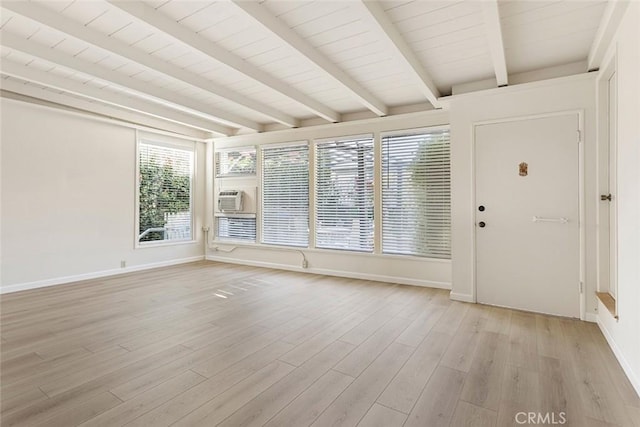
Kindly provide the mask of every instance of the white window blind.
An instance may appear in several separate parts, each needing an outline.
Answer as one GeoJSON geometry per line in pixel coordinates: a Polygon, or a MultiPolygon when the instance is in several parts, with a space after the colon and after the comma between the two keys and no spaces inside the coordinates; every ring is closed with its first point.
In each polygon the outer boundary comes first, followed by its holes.
{"type": "Polygon", "coordinates": [[[215,152],[215,163],[216,177],[228,177],[237,176],[256,175],[256,151],[255,147],[242,147],[244,148],[226,149],[215,152]]]}
{"type": "Polygon", "coordinates": [[[262,242],[269,244],[304,247],[308,247],[309,219],[309,175],[308,144],[299,144],[262,148],[262,242]]]}
{"type": "Polygon", "coordinates": [[[388,136],[382,136],[382,201],[383,207],[382,249],[384,253],[417,255],[438,258],[450,258],[450,234],[451,222],[450,199],[450,135],[448,129],[434,129],[419,133],[388,136]]]}
{"type": "Polygon", "coordinates": [[[217,240],[226,241],[233,241],[256,242],[256,220],[255,216],[216,216],[216,234],[217,240]]]}
{"type": "Polygon", "coordinates": [[[140,142],[138,147],[139,157],[139,204],[138,217],[139,227],[137,241],[143,243],[162,241],[192,240],[192,183],[194,150],[190,149],[176,148],[150,142],[140,142]]]}
{"type": "Polygon", "coordinates": [[[373,176],[374,160],[373,137],[370,135],[362,137],[318,142],[316,146],[315,202],[316,206],[315,228],[316,247],[371,252],[373,251],[373,176]]]}

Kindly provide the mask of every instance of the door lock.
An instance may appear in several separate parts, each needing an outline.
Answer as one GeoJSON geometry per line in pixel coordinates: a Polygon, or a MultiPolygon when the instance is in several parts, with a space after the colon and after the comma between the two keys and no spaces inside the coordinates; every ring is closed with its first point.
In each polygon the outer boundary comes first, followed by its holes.
{"type": "Polygon", "coordinates": [[[600,198],[601,201],[612,201],[612,195],[610,194],[606,194],[608,195],[601,195],[600,198]]]}
{"type": "Polygon", "coordinates": [[[484,228],[486,226],[485,222],[482,221],[478,223],[478,225],[480,228],[484,228]]]}
{"type": "Polygon", "coordinates": [[[481,204],[478,208],[479,211],[483,212],[485,209],[486,208],[482,205],[481,204]]]}

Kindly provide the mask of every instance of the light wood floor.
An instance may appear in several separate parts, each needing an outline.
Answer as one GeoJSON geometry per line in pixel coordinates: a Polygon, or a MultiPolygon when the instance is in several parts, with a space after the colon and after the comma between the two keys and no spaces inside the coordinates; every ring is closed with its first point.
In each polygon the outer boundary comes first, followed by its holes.
{"type": "Polygon", "coordinates": [[[282,426],[514,426],[517,412],[547,413],[571,426],[640,426],[640,401],[595,325],[572,320],[450,301],[446,291],[204,262],[6,295],[1,299],[2,343],[2,426],[24,425],[69,426],[282,426]]]}

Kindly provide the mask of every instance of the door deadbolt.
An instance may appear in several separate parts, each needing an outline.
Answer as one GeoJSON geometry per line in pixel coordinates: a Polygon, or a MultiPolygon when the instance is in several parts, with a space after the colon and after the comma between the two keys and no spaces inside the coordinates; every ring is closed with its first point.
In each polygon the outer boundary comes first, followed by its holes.
{"type": "Polygon", "coordinates": [[[478,223],[478,225],[480,228],[484,228],[486,226],[485,222],[482,221],[478,223]]]}
{"type": "Polygon", "coordinates": [[[606,194],[608,195],[601,195],[600,198],[601,201],[612,201],[612,195],[610,194],[606,194]]]}
{"type": "Polygon", "coordinates": [[[482,205],[481,204],[478,208],[479,211],[483,212],[485,209],[486,208],[482,205]]]}

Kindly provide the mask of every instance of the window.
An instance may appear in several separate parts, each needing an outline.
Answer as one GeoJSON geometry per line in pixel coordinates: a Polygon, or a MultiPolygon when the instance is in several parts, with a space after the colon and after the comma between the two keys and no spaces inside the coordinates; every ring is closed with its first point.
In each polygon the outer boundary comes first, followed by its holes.
{"type": "Polygon", "coordinates": [[[308,144],[295,143],[282,146],[264,147],[262,153],[262,242],[269,244],[304,247],[308,247],[309,209],[309,175],[308,144]]]}
{"type": "Polygon", "coordinates": [[[373,136],[366,136],[318,142],[316,146],[315,202],[316,206],[315,231],[316,237],[316,247],[371,252],[373,251],[373,173],[374,163],[373,136]]]}
{"type": "Polygon", "coordinates": [[[247,215],[237,214],[232,216],[218,215],[216,217],[216,234],[217,240],[224,241],[231,241],[256,242],[256,220],[255,215],[249,214],[247,215]]]}
{"type": "Polygon", "coordinates": [[[143,243],[166,241],[179,241],[192,240],[192,185],[194,149],[185,148],[150,142],[140,142],[138,147],[139,153],[139,200],[138,221],[139,227],[137,241],[143,243]]]}
{"type": "Polygon", "coordinates": [[[417,133],[406,133],[382,137],[382,249],[383,253],[416,255],[437,258],[450,258],[450,138],[448,129],[435,129],[417,133]]]}
{"type": "Polygon", "coordinates": [[[224,149],[226,150],[217,151],[215,155],[215,163],[216,177],[226,177],[239,176],[256,175],[256,151],[255,147],[242,147],[244,148],[224,149]]]}

